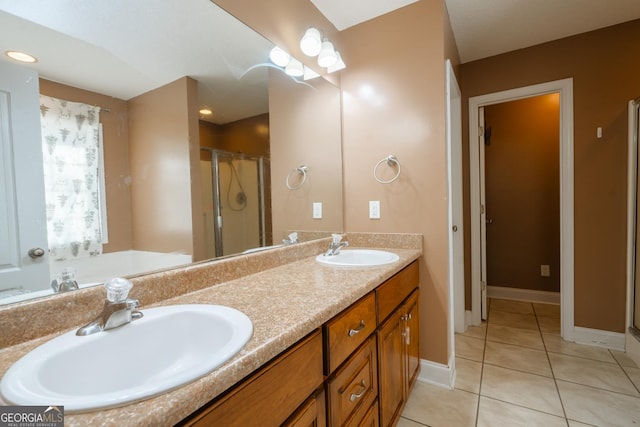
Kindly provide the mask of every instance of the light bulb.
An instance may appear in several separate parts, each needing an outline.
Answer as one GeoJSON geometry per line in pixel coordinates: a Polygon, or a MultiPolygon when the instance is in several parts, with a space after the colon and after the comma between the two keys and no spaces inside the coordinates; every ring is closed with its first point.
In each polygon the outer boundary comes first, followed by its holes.
{"type": "Polygon", "coordinates": [[[337,57],[332,43],[326,40],[322,42],[322,47],[318,57],[318,65],[322,67],[329,67],[337,63],[337,57]]]}
{"type": "Polygon", "coordinates": [[[270,52],[269,56],[271,61],[275,64],[281,67],[286,66],[289,62],[290,55],[276,45],[270,52]]]}
{"type": "Polygon", "coordinates": [[[337,60],[335,64],[327,68],[327,71],[330,73],[341,70],[347,67],[346,66],[346,65],[342,59],[340,54],[337,50],[335,53],[336,53],[337,60]]]}
{"type": "Polygon", "coordinates": [[[303,75],[304,73],[303,66],[301,62],[294,58],[290,58],[289,62],[286,67],[285,69],[285,73],[290,76],[295,77],[299,77],[303,75]]]}
{"type": "Polygon", "coordinates": [[[312,27],[307,30],[304,35],[300,41],[300,47],[303,53],[308,56],[316,56],[320,53],[321,47],[321,37],[320,33],[317,29],[312,27]]]}

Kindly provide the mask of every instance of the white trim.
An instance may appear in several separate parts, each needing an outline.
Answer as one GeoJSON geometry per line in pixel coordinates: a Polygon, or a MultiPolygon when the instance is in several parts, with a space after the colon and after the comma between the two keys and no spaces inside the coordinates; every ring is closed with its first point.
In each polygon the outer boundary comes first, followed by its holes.
{"type": "Polygon", "coordinates": [[[560,93],[560,175],[561,257],[561,334],[565,340],[573,341],[574,323],[574,188],[573,97],[573,78],[560,80],[469,98],[469,122],[471,217],[471,263],[473,324],[480,325],[480,279],[481,271],[479,255],[480,241],[480,223],[473,218],[480,218],[479,194],[479,151],[478,144],[473,142],[478,140],[478,107],[550,93],[560,93]]]}
{"type": "MultiPolygon", "coordinates": [[[[448,206],[449,246],[449,307],[450,313],[449,342],[453,344],[455,332],[462,333],[465,328],[464,275],[463,206],[462,161],[462,106],[461,93],[450,59],[445,61],[446,75],[446,130],[447,152],[448,206]]],[[[449,354],[454,353],[453,345],[450,343],[449,354]]]]}
{"type": "Polygon", "coordinates": [[[496,286],[487,286],[488,295],[490,298],[494,298],[542,303],[560,304],[560,292],[555,292],[535,290],[506,287],[496,286]]]}
{"type": "Polygon", "coordinates": [[[635,130],[636,112],[635,102],[633,100],[628,102],[628,183],[627,206],[627,296],[626,319],[626,328],[632,326],[633,322],[634,299],[635,269],[636,250],[635,246],[636,242],[636,224],[637,170],[638,147],[635,130]]]}
{"type": "Polygon", "coordinates": [[[417,380],[453,390],[455,382],[455,369],[452,364],[452,361],[456,359],[452,356],[448,366],[423,359],[420,360],[421,369],[417,380]]]}
{"type": "Polygon", "coordinates": [[[466,310],[465,313],[465,332],[468,326],[474,324],[472,323],[473,319],[473,312],[470,310],[466,310]]]}
{"type": "Polygon", "coordinates": [[[627,330],[626,334],[626,349],[625,347],[626,355],[629,357],[640,367],[640,341],[627,330]]]}
{"type": "Polygon", "coordinates": [[[624,351],[625,347],[625,334],[602,330],[586,328],[576,326],[574,329],[574,339],[576,343],[583,344],[615,350],[624,351]]]}

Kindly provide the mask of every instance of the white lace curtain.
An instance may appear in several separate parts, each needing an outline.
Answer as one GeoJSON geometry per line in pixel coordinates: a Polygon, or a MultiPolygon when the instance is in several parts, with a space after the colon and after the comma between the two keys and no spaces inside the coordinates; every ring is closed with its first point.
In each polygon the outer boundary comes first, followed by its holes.
{"type": "Polygon", "coordinates": [[[47,223],[49,250],[52,259],[60,260],[99,255],[102,251],[102,241],[100,195],[99,107],[49,97],[41,95],[40,100],[47,223]]]}

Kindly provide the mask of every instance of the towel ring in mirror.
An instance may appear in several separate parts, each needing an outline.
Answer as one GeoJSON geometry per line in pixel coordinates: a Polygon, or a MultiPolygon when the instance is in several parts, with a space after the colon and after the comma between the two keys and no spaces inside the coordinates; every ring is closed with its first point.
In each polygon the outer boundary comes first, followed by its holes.
{"type": "Polygon", "coordinates": [[[308,169],[306,165],[301,165],[300,167],[292,169],[289,173],[286,178],[285,183],[288,189],[292,190],[296,190],[301,188],[304,184],[306,182],[308,169]],[[292,178],[297,174],[301,175],[300,182],[296,185],[292,185],[291,182],[292,178]]]}

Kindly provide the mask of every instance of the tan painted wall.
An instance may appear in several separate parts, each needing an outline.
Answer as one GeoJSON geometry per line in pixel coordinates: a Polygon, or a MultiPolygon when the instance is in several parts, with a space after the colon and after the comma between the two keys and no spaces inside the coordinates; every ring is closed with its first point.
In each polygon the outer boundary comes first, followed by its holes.
{"type": "Polygon", "coordinates": [[[344,228],[343,217],[341,139],[340,89],[320,79],[309,82],[313,87],[301,84],[293,84],[290,78],[279,71],[269,69],[269,108],[270,114],[273,229],[274,242],[279,243],[285,237],[288,230],[341,232],[344,228]],[[312,219],[312,205],[315,201],[322,203],[323,212],[322,219],[312,219]],[[301,175],[291,170],[306,164],[308,170],[306,180],[302,184],[301,175]],[[290,186],[302,185],[298,190],[287,189],[285,182],[291,172],[290,186]]]}
{"type": "Polygon", "coordinates": [[[105,184],[107,204],[107,214],[109,237],[109,242],[103,246],[103,253],[132,249],[131,193],[129,183],[130,172],[129,167],[127,105],[126,101],[115,98],[42,79],[40,79],[40,92],[45,95],[76,102],[99,106],[111,112],[100,112],[100,122],[103,126],[103,133],[105,164],[105,184]]]}
{"type": "Polygon", "coordinates": [[[443,0],[425,0],[338,33],[311,3],[292,0],[279,0],[263,3],[247,0],[214,0],[220,5],[272,41],[309,63],[299,50],[298,42],[307,27],[313,25],[321,29],[331,38],[347,64],[347,69],[339,73],[343,99],[343,124],[344,218],[346,231],[415,232],[424,233],[424,257],[421,261],[421,357],[443,364],[448,363],[448,245],[445,126],[444,58],[451,57],[456,68],[459,61],[443,0]],[[402,163],[403,173],[398,182],[385,186],[373,181],[372,170],[376,162],[390,154],[396,155],[402,163]],[[368,219],[368,200],[381,200],[382,219],[376,221],[368,219]]]}
{"type": "Polygon", "coordinates": [[[341,37],[347,69],[341,73],[341,86],[343,93],[343,136],[345,195],[345,226],[347,231],[418,232],[424,235],[424,256],[420,262],[421,302],[421,357],[443,364],[448,362],[448,238],[445,127],[444,6],[442,1],[430,0],[415,3],[391,13],[343,31],[341,37]],[[402,164],[402,173],[397,181],[388,185],[379,184],[372,178],[373,165],[389,154],[395,155],[402,164]],[[371,221],[368,217],[369,200],[381,200],[381,219],[371,221]]]}
{"type": "Polygon", "coordinates": [[[134,249],[192,254],[194,250],[192,207],[192,189],[201,201],[200,187],[191,185],[192,180],[199,180],[199,168],[195,172],[195,177],[191,176],[191,163],[199,164],[199,139],[197,133],[197,111],[189,113],[194,103],[189,101],[195,82],[189,78],[182,78],[174,82],[129,100],[129,129],[132,184],[133,226],[134,249]],[[189,122],[195,118],[195,126],[189,122]]]}
{"type": "MultiPolygon", "coordinates": [[[[575,326],[619,332],[624,332],[625,317],[626,202],[627,126],[626,108],[628,101],[640,95],[640,57],[636,54],[640,43],[640,20],[596,31],[465,64],[461,67],[461,83],[463,95],[464,152],[468,166],[467,97],[571,77],[574,79],[575,221],[575,326]],[[604,138],[596,139],[597,126],[603,127],[604,138]]],[[[465,229],[469,231],[467,210],[465,229]]],[[[470,197],[467,184],[465,198],[470,197]]]]}
{"type": "Polygon", "coordinates": [[[549,94],[541,96],[486,106],[484,110],[486,130],[490,129],[491,135],[489,144],[485,144],[485,180],[487,217],[492,221],[487,226],[487,285],[555,292],[560,292],[560,209],[559,152],[559,94],[549,94]],[[542,277],[540,268],[541,264],[550,265],[550,277],[542,277]]]}

